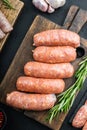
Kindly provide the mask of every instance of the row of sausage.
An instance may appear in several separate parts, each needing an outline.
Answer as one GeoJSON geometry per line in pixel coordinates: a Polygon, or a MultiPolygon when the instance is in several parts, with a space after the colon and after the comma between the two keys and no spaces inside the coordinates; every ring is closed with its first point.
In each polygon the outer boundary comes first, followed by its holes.
{"type": "Polygon", "coordinates": [[[76,128],[82,128],[82,130],[87,130],[87,99],[84,105],[81,106],[76,114],[72,122],[72,126],[76,127],[76,128]],[[83,128],[82,127],[83,127],[83,128]]]}
{"type": "Polygon", "coordinates": [[[74,72],[74,68],[72,64],[70,62],[75,60],[76,58],[76,46],[77,48],[80,44],[80,38],[76,33],[69,31],[61,29],[56,29],[54,30],[50,30],[39,33],[35,35],[34,36],[34,44],[32,44],[36,46],[36,48],[37,49],[33,50],[33,57],[35,61],[27,62],[24,67],[24,73],[25,75],[18,78],[16,83],[17,91],[11,93],[7,95],[7,103],[12,106],[23,109],[32,110],[43,110],[52,108],[57,100],[55,94],[58,94],[64,91],[65,85],[64,78],[69,78],[73,76],[74,72]],[[74,40],[73,38],[74,36],[74,40]]]}
{"type": "Polygon", "coordinates": [[[0,9],[0,39],[3,39],[7,33],[8,33],[13,30],[13,28],[5,16],[0,9]]]}

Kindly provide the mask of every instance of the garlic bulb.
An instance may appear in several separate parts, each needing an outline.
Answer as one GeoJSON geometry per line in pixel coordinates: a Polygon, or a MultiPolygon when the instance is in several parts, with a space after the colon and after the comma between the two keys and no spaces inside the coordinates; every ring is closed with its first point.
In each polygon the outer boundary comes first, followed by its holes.
{"type": "Polygon", "coordinates": [[[51,13],[52,13],[56,10],[49,5],[48,7],[48,11],[46,12],[51,13]]]}
{"type": "Polygon", "coordinates": [[[48,8],[48,4],[43,0],[33,0],[32,3],[33,3],[35,7],[44,12],[46,12],[48,8]]]}
{"type": "Polygon", "coordinates": [[[46,1],[49,5],[55,9],[60,7],[63,6],[66,2],[66,0],[46,0],[46,1]]]}
{"type": "Polygon", "coordinates": [[[55,10],[56,9],[62,6],[66,3],[66,0],[32,0],[33,5],[40,10],[44,12],[53,13],[55,10]]]}

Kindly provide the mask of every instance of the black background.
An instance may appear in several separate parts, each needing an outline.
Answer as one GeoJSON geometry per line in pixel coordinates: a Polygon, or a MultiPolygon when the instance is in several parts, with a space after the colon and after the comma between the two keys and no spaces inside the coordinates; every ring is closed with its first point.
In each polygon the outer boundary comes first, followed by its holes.
{"type": "MultiPolygon", "coordinates": [[[[38,14],[43,16],[52,21],[60,25],[63,25],[64,20],[71,5],[76,5],[85,10],[87,10],[87,0],[66,0],[66,4],[61,8],[58,9],[53,13],[52,14],[44,13],[35,8],[32,4],[32,1],[30,0],[23,0],[24,4],[25,4],[14,26],[14,30],[11,33],[7,41],[4,46],[0,55],[0,82],[2,81],[16,53],[21,44],[24,37],[32,23],[34,19],[38,14]]],[[[0,108],[2,108],[5,112],[7,116],[7,124],[4,130],[37,130],[35,129],[42,130],[50,130],[50,129],[25,116],[24,117],[23,113],[17,111],[0,103],[0,108]]],[[[85,24],[85,25],[82,29],[80,33],[80,37],[81,36],[87,39],[87,24],[85,24]]],[[[76,130],[74,127],[74,129],[67,124],[67,120],[66,120],[63,125],[62,130],[76,130]]],[[[86,82],[85,84],[87,84],[86,82]]],[[[76,104],[75,102],[74,104],[76,104]]]]}

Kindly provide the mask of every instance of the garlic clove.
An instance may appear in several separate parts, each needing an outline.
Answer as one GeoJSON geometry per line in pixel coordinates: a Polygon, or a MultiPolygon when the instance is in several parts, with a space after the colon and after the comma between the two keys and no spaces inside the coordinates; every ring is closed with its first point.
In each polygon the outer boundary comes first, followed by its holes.
{"type": "Polygon", "coordinates": [[[35,7],[44,12],[46,12],[48,8],[48,5],[46,1],[44,0],[33,0],[32,2],[35,7]]]}
{"type": "Polygon", "coordinates": [[[51,13],[52,13],[56,10],[49,5],[48,7],[48,11],[46,12],[51,13]]]}
{"type": "Polygon", "coordinates": [[[57,8],[58,8],[62,6],[66,3],[66,0],[46,0],[47,3],[51,6],[56,9],[57,8]]]}

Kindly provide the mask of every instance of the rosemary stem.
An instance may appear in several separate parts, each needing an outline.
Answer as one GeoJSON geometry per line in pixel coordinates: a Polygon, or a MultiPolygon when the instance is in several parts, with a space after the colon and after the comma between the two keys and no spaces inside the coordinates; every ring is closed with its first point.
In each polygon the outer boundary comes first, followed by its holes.
{"type": "Polygon", "coordinates": [[[2,0],[4,4],[5,4],[7,8],[11,9],[15,9],[14,8],[9,1],[10,0],[2,0]]]}
{"type": "Polygon", "coordinates": [[[87,56],[82,59],[84,60],[80,62],[79,67],[75,74],[75,76],[76,80],[74,84],[65,91],[62,93],[58,95],[57,94],[58,101],[56,105],[52,108],[49,110],[47,120],[49,120],[50,124],[52,120],[60,114],[58,113],[64,112],[68,112],[71,107],[72,106],[77,93],[80,91],[83,86],[83,84],[85,80],[87,77],[87,56]]]}

